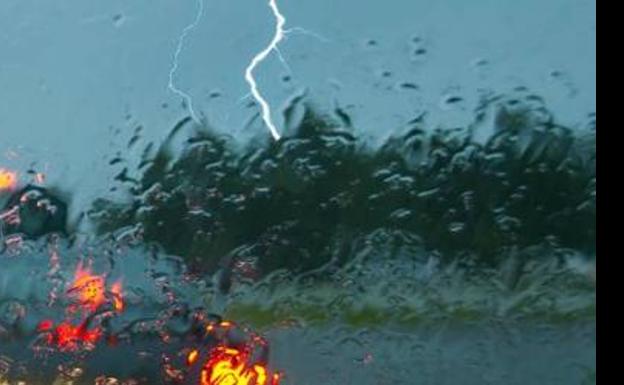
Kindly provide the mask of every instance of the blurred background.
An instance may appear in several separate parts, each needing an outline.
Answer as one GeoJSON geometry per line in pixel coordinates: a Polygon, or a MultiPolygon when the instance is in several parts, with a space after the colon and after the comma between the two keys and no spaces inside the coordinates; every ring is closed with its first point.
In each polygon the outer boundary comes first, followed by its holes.
{"type": "MultiPolygon", "coordinates": [[[[264,335],[270,345],[269,364],[283,373],[282,384],[581,384],[595,384],[596,2],[581,0],[390,0],[381,2],[348,0],[276,0],[286,22],[286,37],[253,72],[283,139],[274,142],[245,81],[245,69],[274,36],[276,20],[267,0],[110,0],[106,2],[3,0],[0,9],[0,384],[137,384],[173,381],[178,372],[154,370],[167,350],[186,355],[194,311],[215,313],[264,335]],[[67,355],[46,336],[52,325],[75,321],[71,308],[77,281],[87,271],[114,308],[97,327],[132,341],[116,351],[110,339],[67,355]],[[117,309],[114,298],[124,298],[123,311],[117,309]]],[[[99,321],[104,300],[92,315],[99,321]]],[[[196,384],[188,372],[182,383],[196,384]]]]}

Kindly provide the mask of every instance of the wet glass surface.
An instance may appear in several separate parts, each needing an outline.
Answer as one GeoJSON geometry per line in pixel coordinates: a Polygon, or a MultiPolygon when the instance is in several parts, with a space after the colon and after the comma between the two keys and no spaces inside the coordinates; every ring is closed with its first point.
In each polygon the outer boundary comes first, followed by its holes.
{"type": "Polygon", "coordinates": [[[594,384],[596,375],[596,192],[595,1],[418,1],[358,2],[354,0],[116,1],[103,2],[7,0],[0,7],[0,384],[373,385],[396,384],[594,384]]]}

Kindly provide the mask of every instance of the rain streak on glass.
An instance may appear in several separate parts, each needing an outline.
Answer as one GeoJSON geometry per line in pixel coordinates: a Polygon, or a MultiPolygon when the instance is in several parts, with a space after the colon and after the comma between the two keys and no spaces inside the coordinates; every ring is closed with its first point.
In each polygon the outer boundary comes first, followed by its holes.
{"type": "Polygon", "coordinates": [[[195,385],[596,384],[596,104],[585,101],[592,88],[583,80],[593,72],[574,61],[555,69],[571,44],[584,52],[589,29],[554,16],[562,9],[591,21],[596,9],[557,1],[461,8],[455,1],[378,3],[316,1],[200,2],[184,4],[54,4],[36,10],[31,2],[0,4],[0,45],[6,46],[7,61],[0,69],[0,96],[11,107],[0,112],[0,384],[195,385]],[[244,69],[275,32],[274,4],[293,25],[316,32],[327,40],[282,37],[279,51],[251,69],[279,128],[279,142],[268,136],[257,105],[240,105],[240,92],[247,92],[244,69]],[[47,51],[63,53],[52,62],[47,51]],[[288,61],[288,74],[279,60],[288,61]]]}

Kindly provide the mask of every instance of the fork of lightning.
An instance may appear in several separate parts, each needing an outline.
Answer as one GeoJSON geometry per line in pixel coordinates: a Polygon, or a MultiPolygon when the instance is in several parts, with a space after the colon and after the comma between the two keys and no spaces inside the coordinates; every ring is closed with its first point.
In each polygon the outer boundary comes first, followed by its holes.
{"type": "MultiPolygon", "coordinates": [[[[244,76],[249,86],[251,95],[260,106],[262,119],[275,140],[279,140],[281,136],[273,120],[271,112],[271,107],[260,91],[254,76],[254,71],[272,52],[276,52],[281,62],[286,66],[287,65],[278,48],[279,44],[289,32],[308,32],[301,28],[294,28],[290,30],[285,30],[286,19],[280,11],[276,0],[269,0],[268,4],[275,18],[275,31],[271,40],[267,46],[253,57],[250,63],[246,68],[244,76]]],[[[174,53],[172,65],[169,74],[169,80],[168,87],[171,92],[183,98],[194,121],[200,124],[200,120],[194,110],[191,96],[174,85],[174,80],[175,74],[179,65],[179,57],[185,40],[188,34],[199,24],[204,11],[204,0],[198,0],[198,10],[193,22],[185,27],[178,39],[178,43],[174,53]]]]}
{"type": "Polygon", "coordinates": [[[272,51],[277,51],[277,46],[284,37],[284,26],[286,22],[285,18],[281,13],[277,5],[276,0],[269,0],[269,5],[273,13],[276,20],[276,24],[274,36],[268,46],[257,54],[246,69],[245,74],[245,78],[250,87],[250,91],[255,100],[259,103],[262,111],[262,118],[265,124],[268,128],[271,134],[275,140],[279,140],[281,137],[272,119],[270,106],[259,91],[257,84],[253,75],[254,70],[261,62],[265,60],[272,51]]]}

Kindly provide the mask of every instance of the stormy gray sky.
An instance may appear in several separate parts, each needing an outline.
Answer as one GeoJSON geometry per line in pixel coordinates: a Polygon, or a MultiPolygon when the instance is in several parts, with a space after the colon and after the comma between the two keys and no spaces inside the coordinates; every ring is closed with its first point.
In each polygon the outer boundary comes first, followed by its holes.
{"type": "MultiPolygon", "coordinates": [[[[319,35],[291,33],[279,48],[288,66],[283,65],[274,54],[256,70],[259,85],[272,106],[279,127],[283,130],[280,111],[290,98],[306,88],[311,100],[324,107],[338,104],[352,115],[356,128],[372,138],[383,138],[425,110],[433,122],[456,124],[470,120],[480,89],[506,92],[521,85],[542,96],[564,124],[581,125],[596,108],[595,0],[277,0],[289,28],[300,27],[319,35]],[[450,107],[440,101],[449,96],[459,96],[465,101],[450,107]],[[417,88],[400,87],[407,82],[417,88]]],[[[106,192],[115,170],[107,164],[117,151],[123,151],[136,126],[144,126],[142,143],[163,137],[173,124],[186,114],[180,104],[181,99],[166,87],[180,33],[195,19],[199,0],[3,0],[0,4],[0,165],[24,170],[33,162],[48,175],[50,183],[59,183],[77,192],[79,201],[106,192]]],[[[252,57],[270,41],[275,21],[265,0],[204,0],[204,12],[197,27],[188,34],[180,53],[174,84],[192,97],[194,109],[205,115],[217,128],[239,138],[269,137],[269,133],[258,119],[248,124],[258,109],[248,107],[248,89],[242,73],[252,57]]]]}

